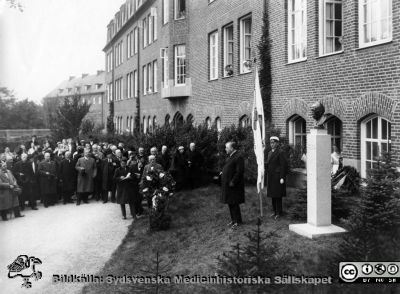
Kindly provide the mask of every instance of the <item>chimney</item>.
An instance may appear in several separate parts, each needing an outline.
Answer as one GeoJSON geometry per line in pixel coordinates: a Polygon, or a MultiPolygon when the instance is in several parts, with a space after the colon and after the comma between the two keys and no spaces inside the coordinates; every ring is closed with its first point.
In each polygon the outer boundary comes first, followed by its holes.
{"type": "Polygon", "coordinates": [[[72,80],[76,77],[74,76],[70,76],[69,79],[70,82],[72,80]]]}
{"type": "Polygon", "coordinates": [[[88,74],[84,73],[82,74],[82,78],[84,78],[88,76],[88,74]]]}
{"type": "Polygon", "coordinates": [[[105,70],[97,70],[97,75],[99,75],[105,72],[103,71],[105,70]]]}

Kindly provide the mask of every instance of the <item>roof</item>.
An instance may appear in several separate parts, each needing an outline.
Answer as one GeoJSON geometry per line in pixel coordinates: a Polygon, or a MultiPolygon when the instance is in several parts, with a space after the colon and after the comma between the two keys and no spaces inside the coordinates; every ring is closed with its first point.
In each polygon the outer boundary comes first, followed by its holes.
{"type": "Polygon", "coordinates": [[[78,77],[71,77],[68,79],[61,82],[58,86],[45,96],[45,98],[58,97],[70,96],[74,94],[78,94],[85,95],[99,93],[105,91],[105,71],[99,71],[98,74],[92,75],[87,75],[83,74],[82,76],[78,77]],[[80,87],[79,91],[78,91],[77,87],[80,87]]]}

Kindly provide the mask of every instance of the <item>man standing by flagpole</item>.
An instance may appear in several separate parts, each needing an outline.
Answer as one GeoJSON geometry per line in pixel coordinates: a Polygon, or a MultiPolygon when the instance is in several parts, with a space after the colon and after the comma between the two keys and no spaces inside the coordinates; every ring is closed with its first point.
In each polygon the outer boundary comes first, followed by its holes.
{"type": "Polygon", "coordinates": [[[257,190],[260,202],[260,216],[263,217],[262,200],[262,190],[264,187],[264,172],[265,174],[264,165],[264,160],[265,138],[265,124],[263,106],[261,92],[259,82],[259,78],[257,66],[254,60],[255,68],[255,79],[254,96],[252,116],[252,126],[254,138],[254,151],[256,156],[258,168],[257,185],[257,190]]]}

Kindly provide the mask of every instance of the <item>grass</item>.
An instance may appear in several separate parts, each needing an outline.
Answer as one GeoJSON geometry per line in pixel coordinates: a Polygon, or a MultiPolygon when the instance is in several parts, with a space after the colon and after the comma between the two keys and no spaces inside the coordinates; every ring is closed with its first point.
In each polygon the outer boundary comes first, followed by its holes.
{"type": "MultiPolygon", "coordinates": [[[[172,217],[171,227],[168,231],[148,232],[149,223],[147,218],[142,218],[130,226],[128,233],[121,244],[104,267],[98,274],[103,276],[112,275],[117,276],[132,275],[151,276],[156,275],[156,255],[159,251],[159,273],[164,276],[185,275],[213,275],[218,269],[217,257],[237,243],[245,244],[247,240],[245,234],[256,228],[256,224],[259,213],[259,202],[256,190],[252,187],[246,187],[246,203],[241,206],[244,225],[234,232],[229,231],[226,224],[230,221],[228,206],[220,203],[218,199],[220,189],[216,186],[210,186],[190,191],[178,192],[171,201],[169,213],[172,217]]],[[[278,230],[281,250],[290,250],[297,259],[294,271],[296,275],[315,276],[327,276],[328,274],[321,261],[325,252],[336,249],[341,236],[320,238],[316,240],[312,240],[299,236],[288,230],[288,225],[293,222],[284,217],[277,221],[271,219],[270,199],[264,199],[264,218],[262,224],[263,232],[278,230]]],[[[158,286],[147,284],[88,284],[83,288],[82,293],[209,293],[233,293],[232,289],[227,285],[192,284],[184,285],[171,284],[158,286]]],[[[296,285],[278,289],[270,289],[282,293],[345,293],[343,286],[331,287],[300,286],[296,285]]],[[[296,200],[294,191],[289,189],[287,199],[284,199],[284,207],[296,200]]],[[[355,286],[346,288],[350,293],[354,293],[358,290],[365,292],[366,287],[355,286]]],[[[382,293],[375,289],[372,293],[382,293]]],[[[247,293],[254,293],[251,289],[247,293]]],[[[98,244],[99,250],[102,244],[98,244]]]]}

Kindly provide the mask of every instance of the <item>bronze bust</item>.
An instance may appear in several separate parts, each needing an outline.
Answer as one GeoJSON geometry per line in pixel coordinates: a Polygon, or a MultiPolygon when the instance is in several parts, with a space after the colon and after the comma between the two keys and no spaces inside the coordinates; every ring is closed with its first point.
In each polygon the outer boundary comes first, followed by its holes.
{"type": "Polygon", "coordinates": [[[326,120],[327,116],[325,113],[325,108],[322,103],[318,101],[319,102],[315,102],[311,107],[312,116],[315,121],[315,123],[314,128],[319,129],[324,129],[324,125],[323,125],[326,120]]]}

